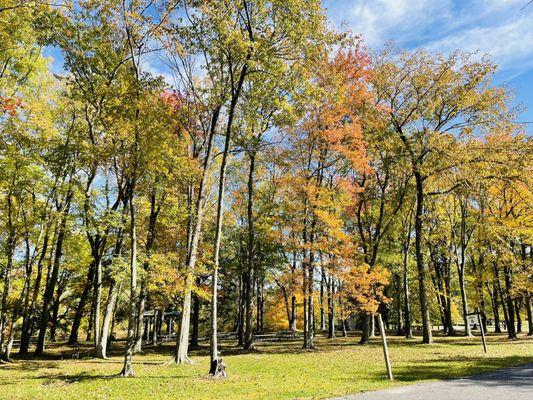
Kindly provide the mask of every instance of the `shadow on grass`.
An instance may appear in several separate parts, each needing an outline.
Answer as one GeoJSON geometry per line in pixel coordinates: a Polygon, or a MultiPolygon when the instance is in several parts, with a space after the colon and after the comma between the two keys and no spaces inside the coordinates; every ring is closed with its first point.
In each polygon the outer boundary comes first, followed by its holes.
{"type": "MultiPolygon", "coordinates": [[[[268,342],[256,343],[255,350],[244,350],[236,345],[236,341],[224,340],[219,341],[220,349],[224,355],[265,354],[303,354],[311,352],[302,348],[302,339],[297,339],[278,342],[268,342]]],[[[330,352],[348,348],[360,348],[359,342],[360,336],[360,331],[350,331],[347,337],[337,337],[329,340],[320,332],[316,337],[316,348],[313,352],[330,352]]],[[[13,354],[15,360],[68,360],[72,352],[72,348],[65,344],[53,343],[48,346],[47,351],[44,355],[36,357],[32,354],[21,356],[13,354]]],[[[477,336],[468,338],[458,335],[450,337],[438,332],[434,332],[434,341],[435,345],[448,345],[472,347],[481,346],[481,338],[477,336]]],[[[145,345],[141,354],[146,355],[161,355],[171,357],[176,345],[172,342],[166,342],[155,345],[145,345]]],[[[411,339],[406,339],[402,336],[397,336],[390,334],[387,339],[391,348],[398,347],[428,346],[421,343],[421,337],[416,336],[411,339]]],[[[487,339],[489,347],[495,343],[520,344],[526,341],[533,343],[533,339],[524,337],[517,340],[507,340],[505,334],[497,334],[491,333],[487,339]]],[[[108,352],[109,357],[118,357],[123,355],[125,342],[121,341],[111,342],[108,352]]],[[[79,345],[81,357],[84,361],[92,358],[92,343],[84,342],[79,345]]],[[[209,356],[209,345],[206,341],[198,347],[190,349],[190,355],[195,356],[209,356]]],[[[370,340],[366,346],[381,346],[381,338],[378,336],[370,340]]]]}
{"type": "MultiPolygon", "coordinates": [[[[434,353],[430,359],[392,363],[396,381],[406,383],[425,380],[446,380],[498,369],[513,365],[524,365],[533,361],[533,356],[516,355],[503,357],[482,356],[475,354],[471,356],[462,354],[454,356],[447,355],[443,358],[438,357],[443,347],[454,346],[464,347],[468,349],[480,346],[480,338],[451,337],[436,335],[434,353]]],[[[117,374],[106,375],[92,374],[85,371],[77,373],[57,373],[62,364],[114,364],[119,372],[125,345],[120,342],[113,343],[108,353],[112,359],[103,360],[90,358],[74,359],[64,358],[64,350],[67,346],[61,345],[49,346],[48,353],[38,359],[28,356],[19,358],[15,354],[16,362],[0,365],[0,369],[16,371],[20,372],[21,377],[16,379],[35,379],[44,381],[44,386],[62,382],[69,384],[78,382],[120,379],[117,374]]],[[[250,354],[272,355],[281,354],[309,354],[308,350],[302,349],[302,340],[293,340],[275,343],[260,343],[254,351],[244,351],[232,341],[221,341],[221,349],[223,356],[236,356],[250,354]]],[[[352,331],[349,337],[337,338],[329,340],[323,337],[317,337],[317,348],[314,352],[325,353],[348,349],[356,349],[365,347],[376,348],[381,347],[381,341],[379,337],[372,339],[368,345],[362,346],[358,344],[358,334],[352,331]]],[[[174,343],[165,343],[153,346],[144,346],[143,356],[158,356],[159,359],[148,360],[134,357],[134,364],[160,366],[163,372],[167,367],[162,364],[168,359],[161,359],[162,356],[170,359],[174,350],[174,343]]],[[[402,337],[392,336],[388,338],[391,349],[397,348],[410,347],[415,351],[423,346],[417,337],[407,340],[402,337]]],[[[168,375],[159,374],[153,375],[140,375],[138,379],[194,379],[198,377],[187,374],[179,374],[179,369],[175,369],[168,375]]],[[[489,346],[499,343],[514,344],[533,343],[531,339],[522,338],[517,341],[508,341],[502,336],[490,336],[489,346]]],[[[202,343],[201,347],[191,350],[191,356],[208,356],[209,347],[202,343]]],[[[89,343],[82,343],[79,349],[85,354],[89,354],[92,347],[89,343]]],[[[369,373],[364,378],[370,381],[381,380],[384,376],[369,373]]],[[[9,377],[0,382],[11,383],[9,377]]],[[[474,376],[468,379],[478,379],[474,376]]]]}

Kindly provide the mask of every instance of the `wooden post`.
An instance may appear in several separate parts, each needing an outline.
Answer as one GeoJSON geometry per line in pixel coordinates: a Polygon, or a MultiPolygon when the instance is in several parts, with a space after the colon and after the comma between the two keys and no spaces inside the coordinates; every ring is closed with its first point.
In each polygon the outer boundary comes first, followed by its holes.
{"type": "Polygon", "coordinates": [[[155,310],[154,315],[154,321],[152,335],[152,340],[154,345],[156,344],[158,339],[157,336],[158,329],[159,323],[159,311],[157,310],[155,310]]]}
{"type": "Polygon", "coordinates": [[[484,353],[487,353],[487,350],[486,341],[484,329],[481,312],[480,312],[479,308],[477,309],[478,315],[478,321],[479,323],[482,340],[484,353]]]}
{"type": "Polygon", "coordinates": [[[384,356],[386,364],[387,371],[388,377],[391,381],[393,380],[393,376],[388,350],[384,327],[382,319],[381,313],[378,312],[378,321],[381,338],[383,347],[384,356]]]}

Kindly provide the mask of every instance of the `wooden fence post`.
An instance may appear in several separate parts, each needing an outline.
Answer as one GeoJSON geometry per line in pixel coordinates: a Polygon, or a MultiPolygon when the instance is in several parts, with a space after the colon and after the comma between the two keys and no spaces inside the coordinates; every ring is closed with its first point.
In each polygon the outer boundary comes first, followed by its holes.
{"type": "Polygon", "coordinates": [[[384,356],[387,370],[388,378],[393,381],[393,376],[388,350],[385,332],[384,325],[382,319],[381,313],[378,312],[378,320],[380,332],[383,348],[384,356]]]}

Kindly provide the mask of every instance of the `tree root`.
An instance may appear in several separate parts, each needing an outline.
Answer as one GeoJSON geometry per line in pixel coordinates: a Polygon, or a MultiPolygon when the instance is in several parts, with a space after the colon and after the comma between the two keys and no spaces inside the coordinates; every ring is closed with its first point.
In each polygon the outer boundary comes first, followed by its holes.
{"type": "Polygon", "coordinates": [[[227,378],[226,366],[224,362],[223,362],[221,358],[218,358],[212,362],[210,372],[208,376],[209,378],[214,380],[223,379],[227,378]]]}
{"type": "Polygon", "coordinates": [[[186,357],[182,360],[177,360],[177,358],[175,357],[173,357],[167,361],[165,361],[162,365],[166,366],[170,365],[179,364],[190,365],[194,365],[194,363],[188,356],[184,356],[186,357]]]}

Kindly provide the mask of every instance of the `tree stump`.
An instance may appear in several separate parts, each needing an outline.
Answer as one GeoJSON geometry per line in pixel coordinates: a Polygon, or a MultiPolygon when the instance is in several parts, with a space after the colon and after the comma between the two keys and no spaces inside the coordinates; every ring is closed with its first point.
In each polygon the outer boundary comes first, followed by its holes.
{"type": "Polygon", "coordinates": [[[212,379],[222,379],[227,377],[226,369],[226,365],[224,363],[221,358],[218,358],[212,362],[210,371],[209,376],[212,379]]]}

